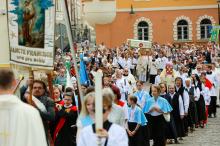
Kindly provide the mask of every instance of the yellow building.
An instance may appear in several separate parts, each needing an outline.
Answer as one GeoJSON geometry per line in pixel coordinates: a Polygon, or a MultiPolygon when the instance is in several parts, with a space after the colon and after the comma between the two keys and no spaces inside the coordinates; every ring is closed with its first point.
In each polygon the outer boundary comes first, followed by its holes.
{"type": "MultiPolygon", "coordinates": [[[[110,47],[114,47],[120,45],[124,42],[129,38],[144,40],[148,40],[153,42],[157,42],[161,44],[172,43],[181,43],[185,42],[192,43],[192,42],[196,43],[207,42],[210,36],[209,31],[211,25],[218,24],[218,6],[216,0],[116,0],[116,15],[112,21],[108,24],[104,23],[100,23],[98,19],[95,26],[96,30],[96,39],[98,44],[103,42],[110,47]],[[135,14],[131,13],[132,6],[135,14]]],[[[115,0],[84,0],[86,5],[94,1],[102,3],[111,2],[115,0]]],[[[108,16],[104,10],[103,12],[103,16],[108,16]]],[[[89,18],[95,20],[97,17],[92,18],[91,14],[89,18]]]]}

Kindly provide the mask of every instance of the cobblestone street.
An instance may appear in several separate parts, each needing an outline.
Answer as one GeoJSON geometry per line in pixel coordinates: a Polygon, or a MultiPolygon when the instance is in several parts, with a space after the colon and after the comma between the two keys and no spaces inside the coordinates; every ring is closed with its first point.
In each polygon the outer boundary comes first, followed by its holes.
{"type": "Polygon", "coordinates": [[[178,145],[174,144],[170,144],[173,146],[180,146],[180,145],[187,146],[220,146],[220,111],[218,111],[217,118],[209,118],[208,124],[206,128],[202,129],[201,128],[197,128],[195,132],[191,133],[189,133],[189,136],[184,138],[184,140],[180,142],[184,144],[178,144],[178,145]]]}

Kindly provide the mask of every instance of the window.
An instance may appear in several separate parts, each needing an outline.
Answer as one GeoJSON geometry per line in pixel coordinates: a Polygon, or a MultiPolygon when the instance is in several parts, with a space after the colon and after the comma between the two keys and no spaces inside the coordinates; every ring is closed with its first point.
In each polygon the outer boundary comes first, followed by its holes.
{"type": "Polygon", "coordinates": [[[207,19],[203,19],[200,23],[200,30],[201,34],[199,35],[201,35],[201,39],[206,39],[210,38],[211,35],[210,32],[212,25],[212,24],[211,20],[207,19]]]}
{"type": "Polygon", "coordinates": [[[149,40],[149,26],[147,22],[143,21],[141,21],[140,23],[139,21],[138,28],[138,40],[149,40]]]}
{"type": "Polygon", "coordinates": [[[189,38],[189,29],[188,22],[185,20],[180,20],[177,24],[177,34],[178,40],[188,40],[189,38]]]}
{"type": "Polygon", "coordinates": [[[59,12],[61,11],[61,1],[60,0],[56,0],[56,11],[59,12]]]}

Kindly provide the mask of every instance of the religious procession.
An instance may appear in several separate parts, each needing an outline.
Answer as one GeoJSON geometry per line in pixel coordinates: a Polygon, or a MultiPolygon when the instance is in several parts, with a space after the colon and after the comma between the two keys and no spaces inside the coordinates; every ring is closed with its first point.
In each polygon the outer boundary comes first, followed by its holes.
{"type": "Polygon", "coordinates": [[[218,109],[220,105],[220,39],[219,34],[220,26],[215,23],[217,9],[212,5],[219,3],[214,0],[209,1],[199,5],[191,1],[186,4],[182,1],[168,0],[169,2],[156,7],[154,0],[145,2],[128,0],[124,3],[118,0],[107,1],[97,0],[19,0],[2,0],[0,5],[4,6],[0,11],[1,33],[0,43],[4,49],[0,56],[0,146],[164,146],[168,145],[197,146],[220,146],[219,135],[220,115],[218,109]],[[82,13],[82,20],[86,27],[79,35],[73,27],[78,23],[74,20],[78,20],[78,10],[77,5],[82,13]],[[159,34],[153,32],[153,26],[162,25],[153,18],[162,19],[163,26],[173,25],[174,28],[168,28],[159,34]],[[193,34],[192,30],[194,17],[199,18],[198,29],[200,34],[193,34]],[[173,20],[176,25],[167,23],[179,12],[189,16],[182,16],[173,20]],[[128,35],[130,27],[125,26],[131,23],[134,27],[134,36],[128,35]],[[91,37],[93,31],[95,31],[96,38],[94,43],[91,37]],[[145,11],[147,3],[153,6],[145,11]],[[164,17],[157,15],[164,11],[164,17]],[[168,31],[175,31],[173,35],[168,31]],[[196,35],[200,40],[196,42],[196,35]],[[117,25],[121,30],[115,29],[117,25]],[[142,15],[146,12],[149,16],[142,15]],[[102,7],[106,10],[97,9],[102,7]],[[59,19],[59,25],[56,24],[59,19]]]}

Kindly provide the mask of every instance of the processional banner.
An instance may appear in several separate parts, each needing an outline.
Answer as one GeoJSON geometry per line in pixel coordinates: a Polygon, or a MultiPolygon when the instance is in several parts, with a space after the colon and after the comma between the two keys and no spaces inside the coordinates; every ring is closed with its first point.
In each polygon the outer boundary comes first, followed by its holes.
{"type": "Polygon", "coordinates": [[[150,49],[152,46],[152,42],[148,41],[141,40],[129,39],[127,40],[128,46],[135,48],[141,48],[150,49]]]}
{"type": "Polygon", "coordinates": [[[11,63],[20,65],[25,66],[41,68],[52,69],[54,61],[54,38],[55,32],[54,34],[55,28],[55,0],[7,0],[8,16],[8,27],[9,35],[10,55],[10,59],[11,63]]]}
{"type": "Polygon", "coordinates": [[[211,33],[210,41],[217,42],[219,41],[219,34],[220,26],[212,26],[210,33],[211,33]]]}

